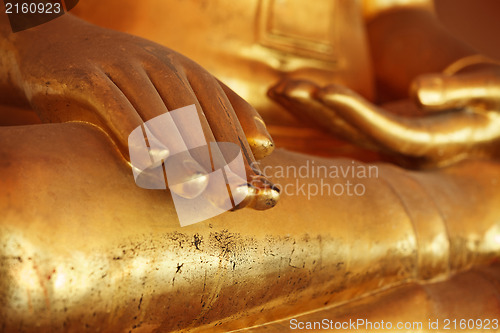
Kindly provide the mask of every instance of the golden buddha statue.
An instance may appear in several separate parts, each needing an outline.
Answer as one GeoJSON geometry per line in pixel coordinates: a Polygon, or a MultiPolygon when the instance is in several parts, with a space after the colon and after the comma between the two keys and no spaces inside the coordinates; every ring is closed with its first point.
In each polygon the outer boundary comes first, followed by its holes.
{"type": "Polygon", "coordinates": [[[460,319],[474,319],[472,330],[498,330],[498,307],[500,234],[499,89],[498,63],[450,36],[439,24],[428,1],[316,1],[304,10],[304,2],[263,0],[147,2],[86,0],[73,11],[87,22],[69,14],[32,29],[12,34],[4,10],[0,16],[0,106],[3,122],[14,126],[0,127],[0,210],[3,214],[0,224],[0,298],[2,302],[0,326],[4,331],[53,332],[103,331],[108,332],[226,331],[247,328],[253,331],[284,331],[297,328],[326,329],[369,331],[384,321],[381,331],[462,329],[460,319]],[[133,181],[127,146],[129,133],[148,119],[190,104],[196,105],[207,140],[238,143],[244,153],[249,185],[248,207],[182,228],[178,224],[170,192],[140,189],[133,181]],[[342,325],[350,321],[365,320],[354,328],[342,325]],[[89,22],[123,31],[106,30],[89,22]]]}

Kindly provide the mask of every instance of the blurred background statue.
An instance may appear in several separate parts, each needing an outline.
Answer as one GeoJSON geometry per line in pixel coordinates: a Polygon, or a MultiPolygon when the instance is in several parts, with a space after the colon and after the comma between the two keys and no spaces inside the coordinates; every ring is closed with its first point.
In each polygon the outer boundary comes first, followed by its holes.
{"type": "Polygon", "coordinates": [[[105,2],[86,0],[73,11],[88,23],[68,14],[35,28],[13,34],[3,13],[0,22],[0,80],[3,123],[18,126],[0,127],[1,184],[0,271],[2,327],[9,331],[166,331],[186,329],[220,331],[255,326],[255,330],[289,329],[287,318],[307,313],[301,320],[364,318],[396,322],[407,320],[424,322],[422,329],[432,331],[426,321],[431,318],[493,319],[498,312],[499,267],[494,264],[500,251],[500,163],[499,63],[453,37],[436,19],[431,1],[316,1],[311,3],[295,0],[105,2]],[[128,161],[127,138],[132,130],[154,116],[195,103],[208,141],[229,141],[240,145],[245,156],[251,198],[244,203],[259,210],[240,210],[180,229],[168,191],[146,191],[135,186],[128,161]],[[261,171],[313,165],[326,168],[377,168],[375,178],[347,172],[341,177],[299,179],[301,184],[332,187],[349,182],[360,184],[366,189],[362,196],[283,193],[278,203],[278,189],[297,182],[297,175],[278,176],[261,171]],[[123,32],[100,28],[104,25],[123,32]]]}

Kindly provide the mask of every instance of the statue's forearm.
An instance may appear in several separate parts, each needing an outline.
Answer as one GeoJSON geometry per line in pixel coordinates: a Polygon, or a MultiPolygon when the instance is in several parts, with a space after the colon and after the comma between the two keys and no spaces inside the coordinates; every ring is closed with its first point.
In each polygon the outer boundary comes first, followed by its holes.
{"type": "Polygon", "coordinates": [[[435,15],[426,10],[414,8],[401,8],[384,12],[370,20],[367,24],[368,35],[376,77],[379,84],[383,85],[396,98],[401,98],[407,96],[410,83],[417,76],[425,73],[440,72],[453,62],[463,57],[477,53],[473,48],[451,35],[438,21],[435,15]]]}
{"type": "Polygon", "coordinates": [[[237,319],[244,315],[248,326],[264,315],[271,320],[354,298],[375,290],[414,280],[447,276],[452,272],[493,260],[498,252],[496,239],[499,211],[496,205],[500,199],[498,165],[493,162],[468,162],[443,171],[410,173],[396,167],[380,164],[376,173],[352,176],[350,168],[362,166],[347,160],[312,159],[307,156],[278,151],[263,164],[263,171],[283,187],[283,197],[278,206],[265,212],[242,210],[230,213],[184,228],[179,227],[173,206],[166,192],[142,190],[136,187],[129,169],[120,162],[118,155],[100,132],[80,123],[3,129],[0,133],[0,155],[10,156],[9,164],[0,164],[0,210],[5,213],[0,226],[1,243],[0,254],[0,295],[8,318],[7,327],[39,327],[87,324],[94,328],[102,324],[115,331],[144,323],[168,329],[186,327],[237,319]],[[364,196],[335,195],[332,191],[347,190],[347,181],[366,187],[364,196]],[[44,322],[53,312],[52,323],[44,322]]]}

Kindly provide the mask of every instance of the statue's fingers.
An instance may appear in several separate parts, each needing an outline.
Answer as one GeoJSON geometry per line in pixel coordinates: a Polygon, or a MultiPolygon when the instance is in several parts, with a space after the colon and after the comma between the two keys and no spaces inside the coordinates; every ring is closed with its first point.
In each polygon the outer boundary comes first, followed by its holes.
{"type": "Polygon", "coordinates": [[[196,159],[210,171],[214,170],[219,166],[225,164],[224,156],[217,150],[213,151],[211,155],[207,154],[207,150],[202,150],[196,149],[196,147],[205,146],[209,143],[217,141],[212,129],[206,117],[205,112],[184,73],[180,72],[172,74],[170,70],[161,69],[161,66],[155,66],[155,68],[148,71],[148,75],[151,81],[166,107],[166,108],[171,111],[195,104],[196,110],[196,117],[194,120],[191,114],[184,112],[176,112],[173,118],[176,128],[183,140],[187,144],[187,149],[191,149],[192,153],[196,159]]]}
{"type": "Polygon", "coordinates": [[[160,163],[164,159],[172,152],[181,151],[186,150],[186,144],[181,140],[171,140],[167,143],[164,139],[164,129],[157,126],[153,122],[145,123],[150,120],[169,111],[166,107],[151,81],[149,79],[145,71],[140,67],[129,64],[127,70],[114,68],[104,72],[113,85],[117,87],[134,109],[141,119],[144,133],[148,140],[152,160],[160,163]]]}
{"type": "Polygon", "coordinates": [[[449,113],[435,114],[414,118],[404,117],[392,114],[374,105],[347,88],[333,85],[324,88],[319,91],[316,97],[324,104],[336,109],[347,121],[371,138],[387,151],[411,157],[423,158],[431,164],[441,165],[455,158],[460,157],[477,148],[486,147],[500,139],[500,117],[491,113],[474,113],[463,111],[449,113]]]}
{"type": "Polygon", "coordinates": [[[491,70],[484,70],[480,71],[468,72],[451,76],[442,74],[427,74],[417,77],[412,84],[410,94],[421,107],[425,110],[433,112],[445,111],[454,108],[482,105],[488,108],[498,108],[500,105],[500,75],[497,71],[491,70]]]}
{"type": "Polygon", "coordinates": [[[242,153],[247,176],[247,187],[248,194],[245,200],[238,205],[238,208],[246,206],[257,209],[267,209],[275,206],[279,197],[279,191],[272,183],[261,174],[255,159],[246,139],[245,135],[233,107],[222,88],[214,77],[204,71],[202,72],[196,68],[192,68],[194,75],[188,76],[192,88],[203,109],[217,142],[231,142],[240,146],[242,153]]]}
{"type": "MultiPolygon", "coordinates": [[[[207,106],[215,101],[216,105],[220,100],[217,95],[221,92],[205,95],[194,90],[195,89],[192,85],[193,80],[190,81],[182,69],[177,69],[176,73],[172,73],[171,69],[159,64],[148,69],[148,75],[156,90],[169,110],[174,110],[194,104],[197,112],[196,119],[193,119],[191,114],[184,112],[176,113],[174,119],[177,129],[191,151],[195,159],[199,161],[208,171],[214,171],[223,168],[230,160],[234,156],[225,156],[228,152],[221,151],[218,146],[209,143],[222,142],[233,142],[239,146],[240,142],[229,141],[235,139],[222,136],[220,132],[216,135],[217,131],[217,127],[212,126],[209,120],[214,118],[208,118],[207,106]],[[205,147],[209,144],[209,149],[195,149],[198,147],[205,147]],[[210,95],[211,100],[205,99],[210,95]]],[[[248,177],[255,177],[256,175],[254,171],[250,169],[247,162],[245,166],[248,177]]],[[[247,192],[247,179],[241,179],[241,186],[245,189],[237,188],[243,191],[247,192]]],[[[218,119],[220,122],[219,126],[228,126],[228,122],[223,119],[218,119]]],[[[203,88],[209,91],[213,90],[209,84],[203,88]]],[[[235,176],[233,178],[234,183],[238,181],[235,176]]],[[[217,110],[222,113],[224,108],[217,110]]]]}
{"type": "Polygon", "coordinates": [[[271,154],[274,149],[274,143],[266,127],[263,119],[253,107],[223,83],[219,81],[218,82],[225,93],[240,123],[244,133],[246,135],[247,141],[256,160],[259,160],[271,154]]]}
{"type": "Polygon", "coordinates": [[[170,168],[169,186],[170,190],[183,197],[191,198],[201,194],[208,184],[208,172],[191,154],[184,139],[175,125],[162,116],[169,111],[154,85],[149,78],[146,72],[140,67],[131,66],[125,71],[115,71],[106,74],[113,83],[127,99],[141,119],[141,123],[129,132],[129,135],[138,131],[139,135],[131,135],[128,139],[128,149],[136,152],[131,158],[131,163],[135,174],[147,173],[150,177],[147,178],[148,186],[161,188],[165,181],[162,170],[158,171],[170,155],[182,153],[182,161],[178,161],[173,168],[170,168]],[[148,147],[149,156],[141,154],[141,145],[143,139],[148,147]],[[190,184],[188,186],[173,186],[177,184],[190,184]],[[145,160],[148,156],[149,160],[145,160]]]}
{"type": "MultiPolygon", "coordinates": [[[[209,141],[216,142],[231,142],[240,146],[245,157],[245,165],[248,177],[253,177],[257,171],[251,168],[256,164],[250,148],[247,143],[242,129],[231,106],[224,93],[214,78],[209,74],[205,72],[198,72],[193,75],[188,75],[187,78],[190,88],[194,97],[198,102],[203,112],[201,116],[202,122],[206,122],[212,136],[209,141]]],[[[219,149],[213,152],[218,155],[215,157],[221,159],[218,163],[219,166],[229,161],[230,157],[224,155],[219,149]]]]}
{"type": "Polygon", "coordinates": [[[354,143],[367,148],[375,148],[371,140],[339,115],[335,108],[331,108],[316,99],[315,96],[320,88],[312,82],[305,80],[284,79],[269,89],[268,94],[273,100],[277,102],[292,113],[302,121],[321,128],[331,133],[337,137],[354,143]]]}
{"type": "Polygon", "coordinates": [[[170,111],[189,106],[194,104],[197,112],[197,119],[192,119],[190,114],[182,112],[176,113],[172,120],[176,124],[175,134],[181,137],[181,141],[185,143],[185,150],[191,149],[193,155],[208,171],[212,169],[210,157],[201,152],[193,148],[205,145],[209,142],[215,142],[215,137],[205,117],[201,106],[184,74],[180,71],[172,73],[171,69],[166,69],[160,62],[149,68],[145,68],[150,81],[166,109],[170,111]]]}
{"type": "MultiPolygon", "coordinates": [[[[238,208],[247,206],[258,209],[266,209],[275,205],[279,196],[277,188],[268,180],[262,176],[234,110],[225,93],[214,77],[195,64],[188,63],[185,67],[185,72],[179,72],[176,77],[184,83],[177,82],[176,79],[168,81],[160,76],[162,72],[157,69],[149,73],[160,95],[171,105],[175,104],[184,107],[189,100],[197,106],[202,127],[207,137],[207,142],[231,142],[241,148],[242,156],[247,179],[243,179],[241,189],[248,194],[245,200],[238,204],[238,208]]],[[[229,163],[231,169],[232,152],[227,152],[217,146],[211,145],[211,164],[218,169],[229,163]]],[[[181,126],[185,131],[186,136],[192,136],[189,124],[185,124],[185,126],[181,126]]]]}
{"type": "MultiPolygon", "coordinates": [[[[394,115],[386,111],[371,103],[346,87],[335,85],[330,85],[318,91],[316,98],[327,106],[334,109],[353,126],[370,137],[379,145],[389,151],[405,155],[419,154],[425,154],[428,148],[432,143],[432,135],[430,127],[423,126],[421,118],[413,119],[394,115]]],[[[428,118],[427,123],[432,122],[428,118]]]]}

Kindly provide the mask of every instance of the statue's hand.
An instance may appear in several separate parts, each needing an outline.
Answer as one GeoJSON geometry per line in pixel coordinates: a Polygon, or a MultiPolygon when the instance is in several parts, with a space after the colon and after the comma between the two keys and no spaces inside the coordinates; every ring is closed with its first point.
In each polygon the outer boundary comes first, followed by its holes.
{"type": "MultiPolygon", "coordinates": [[[[73,121],[83,121],[91,123],[103,129],[114,141],[125,158],[128,159],[128,138],[131,132],[146,121],[174,109],[195,104],[207,139],[211,141],[235,143],[242,148],[248,177],[252,184],[258,184],[254,177],[259,178],[259,171],[255,169],[254,156],[259,160],[273,151],[273,142],[260,116],[251,106],[200,66],[189,59],[165,47],[144,39],[94,26],[69,15],[65,16],[36,28],[16,34],[18,58],[17,63],[24,91],[27,98],[42,120],[50,122],[73,121]]],[[[278,197],[271,185],[263,179],[261,193],[272,192],[273,199],[278,197]]],[[[152,129],[153,135],[160,129],[152,129]]],[[[169,153],[166,149],[163,154],[169,153]]]]}
{"type": "MultiPolygon", "coordinates": [[[[334,134],[364,147],[383,151],[400,157],[402,161],[422,166],[442,166],[470,156],[491,156],[500,154],[500,75],[491,68],[452,76],[425,76],[417,78],[412,91],[425,113],[418,117],[401,116],[391,112],[390,107],[382,108],[371,103],[347,88],[336,85],[331,85],[321,88],[308,81],[284,80],[270,90],[269,95],[299,117],[305,117],[334,134]],[[441,111],[431,113],[424,110],[441,111]]],[[[408,100],[406,105],[412,109],[416,106],[408,100]]]]}

